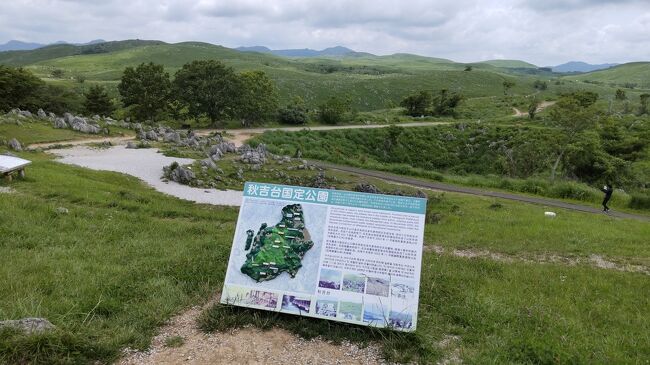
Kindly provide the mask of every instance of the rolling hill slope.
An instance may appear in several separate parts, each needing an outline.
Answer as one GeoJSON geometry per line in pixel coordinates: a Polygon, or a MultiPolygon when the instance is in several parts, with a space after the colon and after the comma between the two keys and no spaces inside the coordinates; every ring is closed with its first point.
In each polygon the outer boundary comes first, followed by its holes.
{"type": "Polygon", "coordinates": [[[262,70],[275,80],[283,103],[295,96],[300,96],[312,107],[335,95],[349,97],[356,108],[361,111],[378,109],[397,104],[407,94],[423,89],[434,90],[444,88],[461,92],[468,97],[500,95],[504,78],[516,80],[515,92],[530,93],[532,79],[512,77],[492,66],[482,66],[471,72],[463,71],[465,65],[448,60],[403,54],[388,56],[366,56],[337,59],[325,58],[289,59],[267,54],[239,51],[206,43],[190,42],[172,44],[136,42],[122,45],[114,44],[112,51],[84,54],[78,49],[67,49],[63,52],[58,52],[58,48],[32,55],[24,53],[22,63],[32,58],[37,61],[25,66],[41,77],[48,78],[54,68],[63,70],[67,76],[81,74],[90,82],[100,82],[114,88],[125,67],[147,62],[162,63],[171,75],[185,63],[199,59],[218,59],[238,71],[251,70],[262,70]]]}
{"type": "Polygon", "coordinates": [[[622,86],[626,84],[636,84],[636,87],[643,88],[650,88],[650,62],[635,62],[633,63],[628,63],[609,68],[610,69],[601,70],[574,76],[566,76],[567,79],[596,82],[610,83],[622,86]]]}
{"type": "MultiPolygon", "coordinates": [[[[309,107],[315,107],[331,96],[349,97],[356,110],[367,111],[396,106],[405,95],[422,90],[438,90],[443,88],[460,92],[467,98],[503,96],[503,80],[515,81],[516,86],[510,92],[514,94],[529,95],[536,91],[531,84],[541,76],[520,71],[529,70],[536,72],[535,66],[519,61],[495,61],[496,65],[485,63],[472,64],[472,71],[464,71],[467,65],[449,60],[408,54],[397,54],[386,56],[375,56],[367,54],[338,58],[325,57],[301,58],[285,58],[266,53],[245,52],[206,43],[190,42],[172,44],[156,41],[129,40],[82,46],[64,45],[50,46],[31,51],[0,53],[0,64],[23,66],[49,82],[72,85],[72,76],[81,75],[90,83],[100,83],[106,85],[114,95],[124,68],[146,62],[162,63],[172,76],[184,64],[194,60],[217,59],[232,67],[237,71],[252,70],[262,70],[275,80],[279,90],[282,104],[297,96],[302,97],[309,107]],[[49,79],[54,69],[63,71],[64,79],[49,79]]],[[[574,83],[598,92],[613,93],[610,87],[590,84],[574,83]]],[[[563,90],[572,89],[572,85],[552,86],[563,90]]]]}

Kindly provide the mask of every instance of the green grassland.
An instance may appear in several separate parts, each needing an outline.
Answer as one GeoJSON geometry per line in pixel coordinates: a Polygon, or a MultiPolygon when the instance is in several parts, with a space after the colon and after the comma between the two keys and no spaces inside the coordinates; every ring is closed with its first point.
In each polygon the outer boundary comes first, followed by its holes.
{"type": "MultiPolygon", "coordinates": [[[[255,138],[252,143],[265,143],[273,153],[294,155],[299,149],[304,157],[395,173],[460,184],[508,190],[551,197],[587,201],[597,204],[602,197],[595,185],[599,185],[598,176],[586,177],[582,182],[574,180],[558,181],[553,184],[547,179],[550,168],[557,156],[553,146],[557,137],[556,131],[546,128],[540,123],[513,124],[511,118],[509,123],[479,123],[443,125],[433,127],[395,128],[380,129],[284,132],[280,131],[268,132],[255,138]],[[397,136],[391,137],[392,130],[397,136]]],[[[604,144],[624,143],[626,152],[620,156],[629,160],[626,175],[616,176],[630,188],[642,185],[648,175],[647,164],[649,151],[644,141],[648,141],[648,123],[638,119],[616,121],[631,135],[604,144]]],[[[614,206],[622,208],[630,204],[630,197],[622,191],[616,194],[614,206]]],[[[604,129],[602,138],[611,138],[604,129]]]]}
{"type": "MultiPolygon", "coordinates": [[[[27,153],[20,156],[33,160],[26,180],[16,180],[9,186],[17,191],[0,198],[0,233],[12,239],[1,241],[0,254],[13,258],[0,269],[3,280],[0,284],[0,318],[46,317],[58,327],[53,333],[28,337],[5,329],[0,337],[0,362],[71,363],[115,360],[123,347],[145,348],[158,325],[187,306],[205,301],[221,288],[237,213],[237,209],[193,204],[157,193],[132,177],[57,164],[41,153],[27,153]],[[56,213],[57,206],[69,209],[69,214],[56,213]]],[[[201,326],[209,330],[252,323],[264,328],[272,325],[287,328],[308,338],[319,336],[335,340],[379,341],[389,359],[404,361],[419,359],[423,363],[434,362],[446,353],[434,344],[446,335],[460,335],[461,358],[470,362],[548,362],[551,358],[563,362],[638,362],[647,357],[650,322],[642,313],[648,312],[648,281],[645,275],[610,271],[582,265],[574,266],[457,258],[426,251],[424,258],[418,332],[408,335],[218,306],[206,312],[201,326]]],[[[430,221],[426,229],[425,242],[451,248],[487,249],[519,257],[541,252],[572,257],[598,253],[615,262],[648,265],[650,256],[647,248],[648,224],[560,210],[555,221],[543,217],[544,207],[451,194],[430,194],[430,221]]],[[[333,184],[343,188],[359,181],[359,177],[341,175],[333,184]]],[[[414,189],[369,180],[386,191],[399,189],[408,193],[414,189]]]]}
{"type": "Polygon", "coordinates": [[[650,89],[650,62],[634,62],[612,67],[612,68],[592,72],[573,76],[567,76],[566,79],[573,80],[600,82],[606,84],[613,84],[617,86],[623,86],[627,83],[632,84],[636,84],[636,87],[644,89],[650,89]]]}
{"type": "Polygon", "coordinates": [[[462,92],[466,97],[496,96],[502,93],[503,80],[515,81],[516,85],[511,91],[516,94],[528,94],[533,92],[532,83],[537,77],[511,74],[508,68],[501,68],[486,64],[475,64],[472,72],[463,71],[466,65],[447,60],[411,55],[347,57],[340,59],[288,59],[266,54],[243,52],[204,43],[192,42],[169,44],[157,42],[124,41],[124,44],[117,42],[101,52],[88,52],[88,50],[54,46],[34,51],[24,51],[4,55],[0,54],[0,64],[19,65],[26,67],[48,81],[53,70],[62,70],[65,76],[59,83],[64,82],[77,75],[82,75],[90,82],[99,82],[114,89],[125,67],[138,65],[143,62],[161,62],[172,75],[184,64],[193,60],[218,59],[239,71],[250,70],[262,70],[275,80],[279,90],[282,102],[287,102],[295,96],[300,96],[312,107],[335,95],[350,97],[356,109],[362,111],[374,110],[397,104],[406,94],[425,89],[434,90],[444,88],[462,92]]]}
{"type": "Polygon", "coordinates": [[[36,143],[63,142],[96,137],[97,138],[105,136],[127,136],[136,134],[133,131],[119,127],[111,126],[108,135],[98,135],[86,134],[69,129],[58,129],[54,128],[49,120],[44,120],[37,118],[25,118],[14,115],[6,114],[8,115],[0,115],[0,143],[15,138],[24,146],[36,143]]]}

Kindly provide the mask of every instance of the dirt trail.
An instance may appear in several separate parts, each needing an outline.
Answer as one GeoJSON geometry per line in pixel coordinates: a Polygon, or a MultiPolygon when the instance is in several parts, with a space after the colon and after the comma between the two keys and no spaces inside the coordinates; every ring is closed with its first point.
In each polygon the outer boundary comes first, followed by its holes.
{"type": "MultiPolygon", "coordinates": [[[[255,135],[263,133],[267,131],[286,131],[317,130],[358,129],[365,129],[384,128],[390,126],[387,124],[373,124],[369,125],[343,125],[339,126],[291,127],[247,128],[249,129],[198,129],[193,131],[198,135],[204,136],[216,132],[221,132],[225,131],[234,137],[226,138],[235,143],[236,146],[240,146],[255,135]]],[[[94,136],[75,140],[30,144],[29,148],[49,148],[61,145],[74,145],[74,146],[107,141],[114,145],[119,144],[124,144],[129,141],[137,139],[135,136],[123,136],[109,137],[94,136]]],[[[397,125],[404,127],[413,127],[443,125],[451,123],[449,122],[414,122],[410,123],[402,123],[397,125]]]]}
{"type": "MultiPolygon", "coordinates": [[[[318,126],[310,127],[306,126],[292,127],[277,127],[259,128],[237,129],[231,129],[225,130],[227,133],[233,135],[233,138],[227,138],[238,146],[239,146],[249,139],[256,135],[269,131],[280,131],[293,132],[305,130],[316,131],[338,130],[345,129],[367,129],[384,128],[390,126],[390,124],[371,124],[367,125],[351,125],[329,126],[318,126]]],[[[450,122],[413,122],[409,123],[395,124],[402,127],[412,127],[433,126],[450,124],[450,122]]],[[[225,131],[222,129],[203,129],[194,131],[199,135],[206,135],[211,133],[225,131]]]]}
{"type": "MultiPolygon", "coordinates": [[[[548,107],[552,106],[557,102],[555,101],[542,101],[536,110],[536,114],[541,112],[548,107]]],[[[528,115],[528,111],[525,111],[525,112],[513,107],[513,112],[514,112],[513,116],[516,117],[527,117],[528,115]]]]}
{"type": "Polygon", "coordinates": [[[126,365],[219,364],[348,364],[363,365],[386,364],[382,359],[380,349],[374,346],[364,348],[348,343],[334,345],[320,339],[304,340],[282,329],[273,329],[265,332],[254,328],[246,328],[218,333],[204,333],[197,328],[197,321],[202,311],[217,301],[214,299],[204,307],[196,306],[170,320],[167,325],[161,328],[152,341],[150,349],[146,351],[123,350],[124,356],[117,364],[126,365]],[[166,339],[180,336],[184,342],[178,347],[166,347],[166,339]]]}
{"type": "Polygon", "coordinates": [[[439,245],[425,244],[424,249],[425,252],[434,252],[439,255],[447,254],[455,257],[472,258],[485,258],[501,262],[510,263],[515,262],[538,263],[555,263],[569,266],[584,265],[603,269],[627,272],[640,273],[650,275],[650,267],[641,265],[614,262],[600,255],[592,254],[588,257],[579,257],[565,256],[554,254],[533,254],[511,255],[479,249],[447,249],[439,245]]]}
{"type": "MultiPolygon", "coordinates": [[[[420,180],[416,178],[374,170],[365,169],[342,165],[321,161],[309,160],[310,163],[318,167],[326,169],[332,169],[369,177],[377,178],[388,182],[408,185],[422,189],[459,193],[477,196],[483,196],[523,202],[542,205],[543,206],[559,208],[595,214],[604,214],[601,209],[590,206],[570,203],[559,200],[497,191],[492,191],[485,189],[467,187],[437,182],[420,180]]],[[[605,215],[613,217],[633,219],[650,222],[650,216],[616,211],[610,211],[605,215]]]]}

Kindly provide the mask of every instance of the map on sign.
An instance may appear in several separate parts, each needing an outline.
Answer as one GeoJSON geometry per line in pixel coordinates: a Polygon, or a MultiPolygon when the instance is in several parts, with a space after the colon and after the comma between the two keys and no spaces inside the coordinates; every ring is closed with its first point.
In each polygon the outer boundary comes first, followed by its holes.
{"type": "Polygon", "coordinates": [[[269,226],[263,222],[255,238],[253,230],[248,230],[245,249],[250,251],[246,256],[247,260],[242,267],[241,271],[256,281],[272,280],[285,271],[289,273],[291,277],[295,277],[302,264],[302,259],[305,253],[314,246],[302,217],[302,207],[298,204],[286,205],[282,210],[282,220],[274,226],[269,226]]]}
{"type": "Polygon", "coordinates": [[[412,331],[416,329],[426,199],[248,182],[246,183],[221,299],[222,303],[377,327],[388,327],[404,331],[412,331]]]}

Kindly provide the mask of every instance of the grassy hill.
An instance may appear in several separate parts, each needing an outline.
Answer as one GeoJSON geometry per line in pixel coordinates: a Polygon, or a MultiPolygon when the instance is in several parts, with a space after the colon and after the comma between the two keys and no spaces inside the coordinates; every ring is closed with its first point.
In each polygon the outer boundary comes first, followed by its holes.
{"type": "Polygon", "coordinates": [[[614,84],[620,86],[625,86],[625,84],[636,84],[634,87],[650,89],[650,62],[634,62],[613,67],[605,70],[601,70],[574,76],[567,76],[566,79],[578,80],[588,82],[593,82],[610,84],[614,84]]]}
{"type": "MultiPolygon", "coordinates": [[[[112,94],[116,96],[116,86],[125,67],[137,65],[144,62],[162,63],[172,75],[184,64],[193,60],[217,59],[239,71],[250,70],[262,70],[274,79],[279,89],[282,104],[297,96],[303,97],[309,107],[315,107],[331,96],[345,96],[351,98],[355,110],[368,111],[394,107],[406,95],[421,90],[435,90],[445,88],[463,93],[467,99],[503,96],[503,80],[515,81],[516,86],[509,92],[514,95],[540,94],[532,85],[536,79],[552,80],[553,74],[539,74],[535,66],[526,62],[513,60],[495,60],[471,64],[472,71],[464,71],[467,65],[449,60],[408,54],[397,54],[386,56],[375,56],[367,54],[358,54],[348,57],[285,58],[263,53],[243,52],[206,43],[190,42],[172,44],[156,41],[129,40],[81,46],[65,45],[55,45],[31,51],[0,52],[0,64],[26,67],[48,82],[74,87],[73,76],[81,75],[90,83],[100,83],[106,85],[112,94]],[[55,68],[64,72],[63,79],[51,79],[50,75],[55,68]]],[[[583,83],[576,80],[567,80],[565,84],[550,84],[548,90],[538,96],[545,97],[577,88],[585,88],[603,95],[611,95],[616,89],[606,84],[583,83]]]]}
{"type": "Polygon", "coordinates": [[[479,62],[479,64],[485,64],[497,67],[504,68],[539,68],[535,65],[531,64],[524,61],[516,60],[511,60],[499,59],[497,60],[491,60],[479,62]]]}
{"type": "Polygon", "coordinates": [[[24,66],[43,61],[69,56],[89,54],[106,53],[148,45],[161,44],[165,43],[161,41],[133,40],[127,40],[125,41],[116,41],[78,46],[69,44],[57,44],[44,47],[29,51],[16,51],[0,52],[0,64],[15,66],[24,66]]]}
{"type": "Polygon", "coordinates": [[[502,93],[502,84],[505,79],[512,79],[517,85],[512,92],[524,94],[532,92],[532,83],[534,79],[509,75],[492,66],[487,66],[468,72],[463,71],[464,65],[447,60],[402,54],[387,56],[370,56],[335,59],[328,58],[288,59],[266,54],[244,52],[204,43],[190,42],[175,44],[151,43],[141,42],[137,44],[131,43],[115,50],[81,55],[79,49],[59,55],[52,50],[47,54],[29,56],[24,54],[23,59],[31,58],[39,60],[24,66],[46,80],[54,69],[64,70],[67,79],[73,75],[84,75],[87,81],[103,83],[114,88],[125,67],[137,65],[143,62],[161,62],[172,75],[184,64],[193,60],[217,59],[239,71],[250,70],[262,70],[275,80],[280,91],[281,101],[287,101],[296,96],[300,96],[312,107],[335,95],[343,95],[351,98],[356,110],[374,110],[397,104],[407,94],[424,89],[434,90],[444,88],[462,92],[467,97],[493,96],[502,93]]]}

